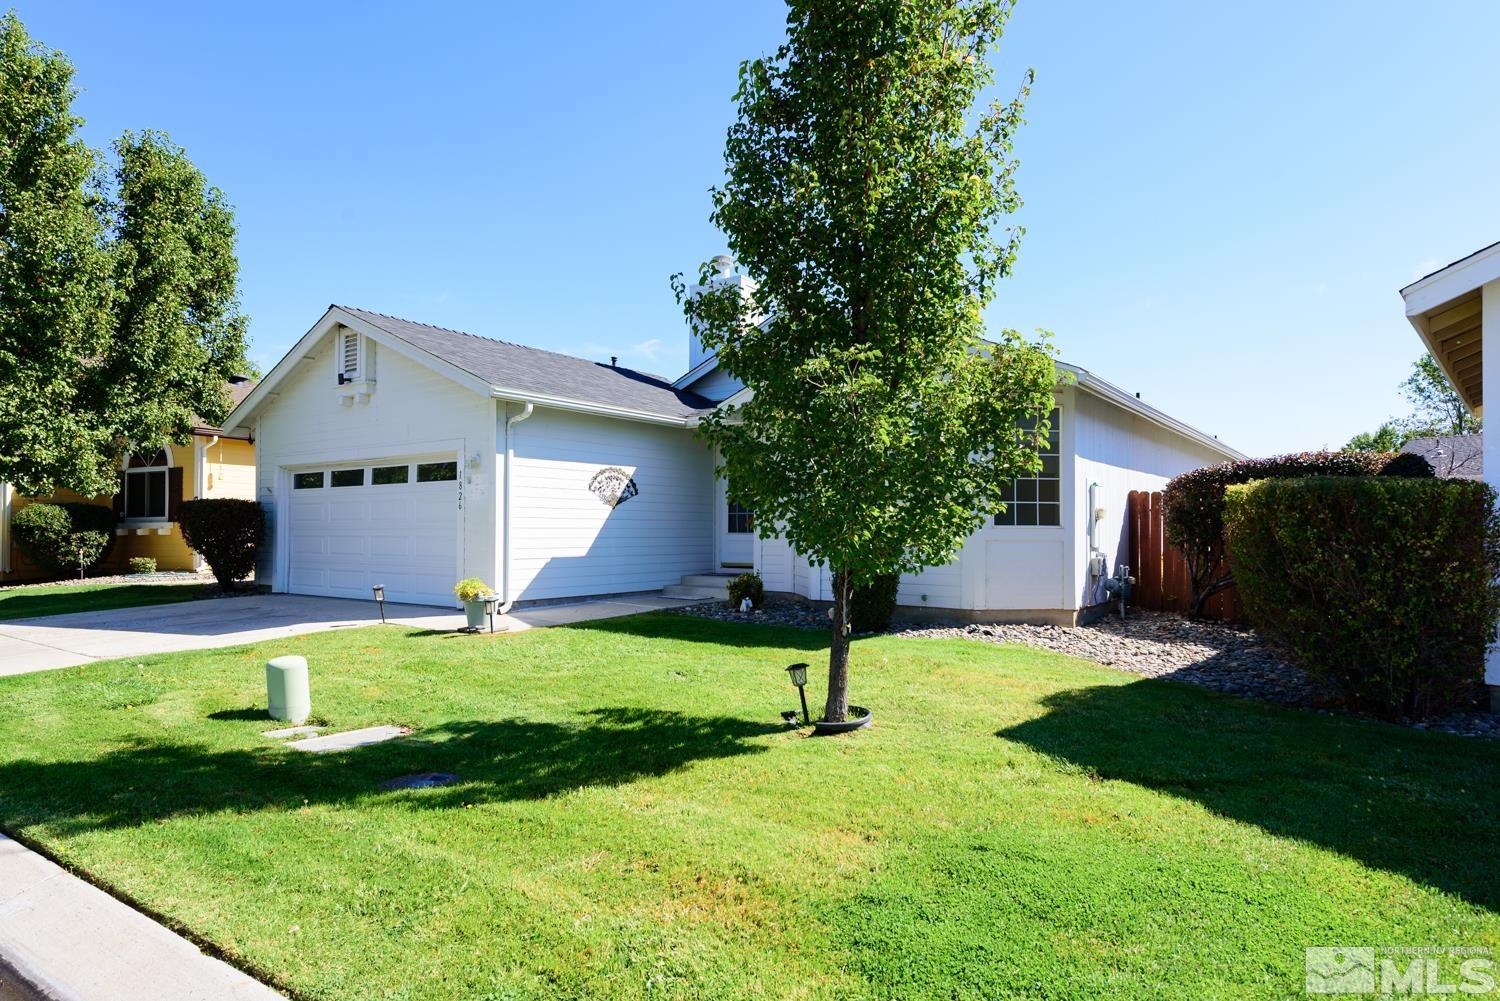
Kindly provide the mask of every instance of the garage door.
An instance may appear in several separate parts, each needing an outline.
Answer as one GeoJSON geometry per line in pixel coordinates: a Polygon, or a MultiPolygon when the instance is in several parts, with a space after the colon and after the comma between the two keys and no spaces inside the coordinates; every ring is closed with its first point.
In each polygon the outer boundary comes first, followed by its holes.
{"type": "Polygon", "coordinates": [[[457,578],[458,524],[457,464],[452,460],[414,461],[395,460],[358,466],[343,465],[293,471],[289,533],[288,591],[302,594],[371,599],[373,585],[385,585],[387,601],[451,606],[454,602],[452,588],[457,578]]]}

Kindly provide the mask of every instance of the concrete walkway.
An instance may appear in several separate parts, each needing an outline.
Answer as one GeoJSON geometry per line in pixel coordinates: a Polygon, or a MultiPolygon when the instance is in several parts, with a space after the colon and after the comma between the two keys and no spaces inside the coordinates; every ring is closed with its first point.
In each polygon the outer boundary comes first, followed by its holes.
{"type": "Polygon", "coordinates": [[[8,980],[13,997],[79,1001],[284,1001],[283,996],[238,970],[199,951],[195,945],[11,839],[0,834],[0,999],[6,996],[8,980]]]}
{"type": "MultiPolygon", "coordinates": [[[[0,622],[0,676],[75,666],[93,661],[177,651],[232,646],[301,634],[379,624],[379,613],[374,601],[279,594],[212,599],[0,622]]],[[[513,631],[614,617],[692,604],[696,601],[650,594],[517,610],[496,620],[496,629],[513,631]]],[[[387,622],[424,629],[453,630],[466,625],[463,613],[455,609],[386,603],[387,622]]]]}

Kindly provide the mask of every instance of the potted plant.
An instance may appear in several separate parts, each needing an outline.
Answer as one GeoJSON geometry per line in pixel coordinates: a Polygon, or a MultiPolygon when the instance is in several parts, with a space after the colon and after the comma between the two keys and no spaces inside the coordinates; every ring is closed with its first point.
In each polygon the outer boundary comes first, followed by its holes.
{"type": "Polygon", "coordinates": [[[476,576],[460,580],[454,587],[454,593],[464,605],[467,619],[467,626],[470,631],[477,631],[483,627],[485,619],[485,600],[492,592],[491,587],[476,576]]]}

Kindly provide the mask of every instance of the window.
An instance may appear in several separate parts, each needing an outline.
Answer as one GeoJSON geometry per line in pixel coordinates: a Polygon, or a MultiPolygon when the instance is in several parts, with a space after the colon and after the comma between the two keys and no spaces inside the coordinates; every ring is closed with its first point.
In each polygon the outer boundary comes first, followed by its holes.
{"type": "Polygon", "coordinates": [[[1060,482],[1060,413],[1055,407],[1048,416],[1049,433],[1046,441],[1039,450],[1042,466],[1037,476],[1015,478],[1002,487],[1002,499],[1006,505],[1006,510],[995,514],[993,524],[1000,526],[1059,526],[1061,511],[1060,482]]]}
{"type": "Polygon", "coordinates": [[[410,469],[408,465],[373,467],[372,472],[372,485],[383,485],[404,484],[409,481],[410,469]]]}
{"type": "Polygon", "coordinates": [[[170,460],[167,452],[164,448],[153,456],[147,457],[133,455],[129,457],[124,477],[124,514],[127,519],[147,519],[164,520],[167,516],[168,467],[170,460]]]}
{"type": "Polygon", "coordinates": [[[330,475],[330,486],[335,487],[363,486],[365,481],[365,471],[362,467],[358,469],[345,469],[332,471],[330,475]]]}
{"type": "Polygon", "coordinates": [[[454,460],[447,462],[423,463],[416,464],[417,482],[457,481],[457,464],[454,460]]]}
{"type": "Polygon", "coordinates": [[[753,529],[753,511],[731,500],[727,506],[727,532],[731,534],[738,534],[751,533],[753,529]]]}
{"type": "Polygon", "coordinates": [[[324,487],[324,471],[296,473],[293,478],[293,489],[315,489],[324,487]]]}

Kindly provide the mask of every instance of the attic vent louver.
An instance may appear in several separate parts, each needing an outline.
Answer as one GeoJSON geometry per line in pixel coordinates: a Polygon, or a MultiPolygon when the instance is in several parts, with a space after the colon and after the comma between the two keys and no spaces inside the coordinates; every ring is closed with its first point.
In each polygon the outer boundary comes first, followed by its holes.
{"type": "Polygon", "coordinates": [[[358,377],[359,371],[359,336],[357,332],[348,328],[341,328],[340,333],[340,371],[346,380],[352,381],[358,377]]]}

